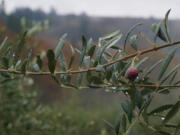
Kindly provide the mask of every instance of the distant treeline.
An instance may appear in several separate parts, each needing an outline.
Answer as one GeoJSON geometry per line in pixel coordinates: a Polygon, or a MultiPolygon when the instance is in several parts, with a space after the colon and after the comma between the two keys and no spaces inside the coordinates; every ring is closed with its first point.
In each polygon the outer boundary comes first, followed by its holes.
{"type": "MultiPolygon", "coordinates": [[[[27,8],[18,8],[20,9],[16,9],[13,13],[9,14],[1,13],[1,17],[4,21],[10,30],[15,31],[13,32],[18,32],[21,30],[20,19],[25,16],[27,20],[31,21],[35,20],[36,21],[41,21],[49,19],[51,22],[51,29],[50,29],[44,33],[41,33],[47,36],[55,38],[59,38],[63,33],[68,33],[69,40],[76,43],[80,40],[82,35],[84,35],[88,38],[92,37],[95,41],[97,41],[99,36],[103,36],[103,35],[118,29],[124,34],[127,34],[124,32],[127,32],[130,27],[137,23],[143,23],[144,25],[139,28],[136,32],[143,31],[148,37],[152,37],[152,32],[149,32],[149,29],[151,29],[151,25],[152,23],[156,23],[160,21],[159,19],[151,18],[147,19],[141,18],[117,17],[118,18],[104,17],[91,17],[83,13],[79,15],[75,15],[71,14],[67,15],[63,15],[57,14],[55,10],[53,8],[50,13],[46,13],[39,9],[40,10],[34,10],[27,8]]],[[[170,27],[172,34],[173,38],[176,39],[180,36],[180,20],[174,20],[170,21],[170,27]]]]}

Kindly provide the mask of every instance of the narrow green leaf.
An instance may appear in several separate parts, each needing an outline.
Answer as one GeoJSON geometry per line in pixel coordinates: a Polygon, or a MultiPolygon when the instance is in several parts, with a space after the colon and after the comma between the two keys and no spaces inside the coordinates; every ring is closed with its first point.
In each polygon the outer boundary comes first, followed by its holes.
{"type": "Polygon", "coordinates": [[[38,65],[40,70],[42,69],[43,63],[41,59],[40,55],[37,55],[36,59],[37,57],[37,60],[36,61],[38,65]]]}
{"type": "Polygon", "coordinates": [[[60,55],[61,52],[62,54],[62,49],[64,46],[66,41],[67,35],[68,34],[64,34],[60,39],[60,40],[56,48],[55,49],[55,60],[57,60],[60,55]]]}
{"type": "Polygon", "coordinates": [[[108,63],[108,61],[107,56],[106,58],[103,54],[100,60],[100,63],[98,64],[103,64],[101,65],[108,63]]]}
{"type": "Polygon", "coordinates": [[[39,68],[38,64],[34,64],[33,67],[33,71],[38,72],[40,72],[40,68],[39,68]]]}
{"type": "Polygon", "coordinates": [[[26,70],[29,70],[30,64],[30,59],[32,55],[32,49],[29,49],[26,57],[27,61],[26,70]]]}
{"type": "Polygon", "coordinates": [[[68,69],[70,69],[75,58],[75,51],[72,45],[70,45],[71,51],[72,53],[70,61],[68,67],[68,69]]]}
{"type": "Polygon", "coordinates": [[[125,52],[126,48],[126,44],[128,40],[130,35],[136,27],[140,26],[141,24],[142,26],[142,23],[138,23],[134,25],[133,25],[127,33],[125,37],[124,45],[124,49],[123,49],[125,52]]]}
{"type": "Polygon", "coordinates": [[[121,40],[122,34],[120,34],[116,36],[106,42],[105,45],[99,48],[98,49],[96,56],[96,58],[100,63],[103,54],[106,50],[107,49],[111,47],[112,46],[114,46],[118,41],[119,43],[120,38],[121,40]]]}
{"type": "Polygon", "coordinates": [[[176,47],[176,48],[172,50],[165,60],[165,61],[160,71],[159,75],[158,80],[160,80],[167,69],[174,56],[176,52],[176,50],[180,47],[176,47]]]}
{"type": "Polygon", "coordinates": [[[137,52],[138,49],[137,44],[138,36],[136,35],[134,35],[130,37],[129,42],[133,49],[135,49],[137,52]]]}
{"type": "Polygon", "coordinates": [[[178,111],[180,107],[180,101],[178,101],[175,105],[174,104],[172,108],[165,117],[164,122],[163,120],[163,124],[167,123],[171,118],[175,116],[178,111]]]}
{"type": "Polygon", "coordinates": [[[84,63],[86,68],[89,68],[90,66],[90,56],[85,56],[84,59],[84,63]]]}
{"type": "Polygon", "coordinates": [[[164,20],[165,26],[166,34],[168,38],[168,41],[171,42],[171,38],[169,29],[168,24],[168,17],[171,10],[172,9],[169,9],[166,14],[165,17],[165,22],[164,20]]]}
{"type": "Polygon", "coordinates": [[[162,40],[166,42],[167,40],[165,35],[162,29],[160,28],[158,33],[158,37],[162,40]]]}
{"type": "Polygon", "coordinates": [[[159,92],[157,93],[164,94],[169,94],[170,93],[169,88],[165,88],[157,91],[159,92]]]}
{"type": "Polygon", "coordinates": [[[94,45],[89,49],[88,53],[88,57],[89,55],[91,59],[94,54],[96,47],[96,45],[94,45]]]}
{"type": "Polygon", "coordinates": [[[69,83],[67,83],[64,85],[70,88],[78,90],[78,87],[73,84],[69,83]]]}
{"type": "Polygon", "coordinates": [[[173,107],[173,105],[171,104],[167,104],[169,105],[164,105],[157,108],[153,110],[149,113],[147,114],[150,115],[151,115],[155,113],[160,113],[169,109],[173,107]]]}
{"type": "Polygon", "coordinates": [[[1,63],[5,69],[8,69],[10,65],[10,63],[11,57],[10,59],[11,55],[11,48],[8,48],[5,53],[5,56],[2,57],[1,63]]]}
{"type": "Polygon", "coordinates": [[[174,80],[178,74],[177,70],[176,73],[175,71],[169,83],[170,84],[172,84],[174,80]]]}
{"type": "MultiPolygon", "coordinates": [[[[7,82],[8,80],[9,82],[9,77],[11,80],[11,74],[7,72],[0,72],[0,75],[3,77],[8,78],[7,82]]],[[[0,83],[2,84],[2,80],[0,83]]]]}
{"type": "Polygon", "coordinates": [[[18,43],[15,51],[14,56],[13,64],[15,65],[17,62],[19,58],[21,52],[25,44],[27,34],[27,30],[26,33],[25,31],[21,37],[20,36],[20,41],[18,43]]]}
{"type": "Polygon", "coordinates": [[[62,51],[59,55],[60,59],[60,62],[61,68],[63,71],[67,71],[67,63],[63,53],[62,51]]]}
{"type": "Polygon", "coordinates": [[[119,72],[118,78],[119,78],[123,75],[124,75],[127,70],[130,66],[131,65],[131,61],[129,61],[124,67],[120,73],[119,72]]]}
{"type": "Polygon", "coordinates": [[[2,61],[1,59],[2,62],[1,62],[4,68],[7,69],[9,68],[9,59],[6,57],[2,57],[2,61]]]}
{"type": "Polygon", "coordinates": [[[165,35],[163,31],[160,26],[162,22],[162,20],[160,23],[156,24],[152,24],[152,30],[155,34],[154,41],[155,43],[158,36],[161,40],[166,42],[167,40],[165,35]]]}
{"type": "Polygon", "coordinates": [[[86,48],[87,53],[88,53],[90,49],[91,49],[93,45],[92,42],[93,42],[92,37],[87,43],[87,50],[86,48]]]}
{"type": "Polygon", "coordinates": [[[116,135],[119,135],[120,123],[120,117],[117,118],[119,119],[117,119],[114,127],[115,129],[116,135]]]}
{"type": "Polygon", "coordinates": [[[126,132],[126,128],[127,124],[126,121],[126,117],[123,113],[122,120],[122,122],[121,123],[123,132],[126,132]]]}
{"type": "Polygon", "coordinates": [[[134,127],[130,127],[127,132],[126,135],[133,135],[131,134],[132,132],[132,128],[134,127]]]}
{"type": "Polygon", "coordinates": [[[172,69],[163,77],[161,82],[159,83],[162,84],[173,74],[173,73],[177,71],[177,70],[180,66],[180,64],[177,65],[172,69]]]}
{"type": "Polygon", "coordinates": [[[145,120],[146,119],[147,122],[149,121],[146,118],[147,118],[147,109],[149,106],[154,96],[153,95],[149,95],[146,98],[143,105],[141,108],[139,112],[139,116],[142,112],[143,111],[143,115],[145,115],[143,116],[145,120]],[[144,110],[144,111],[143,110],[144,110]],[[144,116],[145,116],[145,117],[144,116]]]}
{"type": "Polygon", "coordinates": [[[118,35],[119,35],[120,31],[118,31],[120,30],[116,31],[107,35],[103,37],[100,37],[99,40],[98,45],[99,47],[103,47],[107,42],[118,35]]]}
{"type": "Polygon", "coordinates": [[[60,83],[58,79],[55,75],[51,75],[52,79],[59,85],[60,85],[60,83]]]}
{"type": "Polygon", "coordinates": [[[28,61],[29,60],[25,59],[21,67],[21,71],[24,75],[26,72],[28,61]]]}
{"type": "Polygon", "coordinates": [[[158,61],[149,68],[146,72],[145,76],[149,75],[157,66],[163,62],[163,60],[160,60],[158,61]]]}
{"type": "Polygon", "coordinates": [[[141,92],[142,91],[137,90],[136,93],[136,99],[135,97],[136,101],[137,107],[140,109],[143,103],[143,98],[141,92]]]}
{"type": "Polygon", "coordinates": [[[121,103],[121,106],[124,112],[127,114],[129,122],[133,121],[132,120],[133,115],[132,108],[132,103],[131,103],[128,101],[125,102],[127,103],[121,103]]]}
{"type": "Polygon", "coordinates": [[[113,40],[109,40],[105,45],[106,47],[104,48],[110,48],[116,44],[117,42],[118,44],[118,41],[122,38],[122,34],[120,34],[115,37],[111,39],[113,40]]]}
{"type": "Polygon", "coordinates": [[[75,51],[79,54],[81,54],[81,51],[79,49],[75,48],[75,51]]]}
{"type": "Polygon", "coordinates": [[[105,52],[104,50],[104,54],[112,58],[113,57],[111,53],[111,51],[110,53],[107,49],[105,52]]]}
{"type": "Polygon", "coordinates": [[[138,62],[135,66],[135,68],[139,69],[142,64],[149,59],[147,58],[149,57],[146,57],[144,58],[138,62]]]}
{"type": "Polygon", "coordinates": [[[177,125],[175,124],[166,124],[163,126],[170,128],[177,128],[177,125]]]}
{"type": "Polygon", "coordinates": [[[80,59],[80,67],[82,65],[84,57],[86,52],[87,44],[86,38],[83,36],[82,37],[82,47],[80,59]]]}
{"type": "Polygon", "coordinates": [[[111,123],[106,120],[103,119],[103,120],[105,123],[106,124],[111,128],[114,129],[114,127],[111,123]]]}
{"type": "Polygon", "coordinates": [[[111,46],[110,48],[117,50],[121,50],[122,49],[117,46],[111,46]]]}
{"type": "Polygon", "coordinates": [[[0,46],[0,52],[2,50],[5,45],[8,38],[9,37],[5,37],[3,41],[0,46]]]}
{"type": "Polygon", "coordinates": [[[101,37],[101,40],[107,40],[112,38],[116,36],[120,33],[120,30],[118,30],[113,32],[109,34],[108,34],[103,37],[101,37]]]}
{"type": "Polygon", "coordinates": [[[48,63],[49,71],[52,73],[54,73],[56,64],[55,56],[53,50],[49,49],[47,52],[48,63]]]}
{"type": "Polygon", "coordinates": [[[18,69],[19,65],[20,67],[21,61],[22,60],[18,60],[15,66],[15,69],[18,69]]]}

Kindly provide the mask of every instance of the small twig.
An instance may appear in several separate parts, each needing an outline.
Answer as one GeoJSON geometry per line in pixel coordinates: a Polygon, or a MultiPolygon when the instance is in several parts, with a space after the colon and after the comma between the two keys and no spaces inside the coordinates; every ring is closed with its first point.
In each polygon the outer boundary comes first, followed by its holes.
{"type": "MultiPolygon", "coordinates": [[[[157,87],[156,83],[155,85],[151,84],[153,85],[145,84],[134,84],[135,87],[146,87],[153,88],[157,88],[157,87]]],[[[180,87],[180,85],[162,85],[158,86],[158,88],[173,88],[180,87]]],[[[125,86],[129,87],[132,85],[128,84],[126,84],[114,85],[112,84],[107,87],[121,87],[125,86]]]]}
{"type": "MultiPolygon", "coordinates": [[[[113,87],[130,87],[133,85],[129,84],[118,84],[120,85],[114,84],[106,84],[104,85],[99,85],[98,88],[102,88],[113,87]]],[[[157,85],[142,84],[134,84],[135,88],[136,87],[146,88],[144,87],[148,88],[157,88],[157,85]]],[[[180,87],[180,85],[162,85],[158,86],[158,88],[176,88],[180,87]]],[[[79,87],[79,89],[90,89],[91,87],[86,86],[83,86],[79,87]]],[[[69,87],[63,86],[60,87],[64,88],[68,88],[69,87]]],[[[69,88],[71,88],[70,86],[69,88]]]]}

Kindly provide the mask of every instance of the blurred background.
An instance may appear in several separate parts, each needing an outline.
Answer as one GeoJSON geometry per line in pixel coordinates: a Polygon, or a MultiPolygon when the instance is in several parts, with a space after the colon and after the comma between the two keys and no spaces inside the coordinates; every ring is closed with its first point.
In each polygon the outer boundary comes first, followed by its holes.
{"type": "MultiPolygon", "coordinates": [[[[158,23],[164,17],[166,12],[171,8],[170,19],[169,24],[173,40],[180,39],[180,8],[179,10],[180,0],[151,0],[147,1],[143,0],[112,0],[108,1],[102,0],[0,0],[0,27],[1,31],[0,36],[1,41],[3,35],[7,35],[12,41],[22,29],[21,24],[21,20],[24,16],[28,22],[37,21],[35,22],[50,20],[50,27],[33,38],[34,41],[32,46],[35,46],[35,54],[40,53],[50,48],[55,48],[58,43],[59,39],[64,33],[68,33],[68,43],[78,47],[81,43],[81,36],[84,35],[88,39],[92,38],[95,44],[98,42],[98,38],[119,29],[124,35],[135,23],[142,23],[144,24],[133,32],[136,33],[142,31],[145,35],[151,39],[153,39],[153,33],[150,26],[154,23],[158,23]]],[[[84,122],[88,122],[89,130],[93,131],[89,133],[106,135],[109,129],[103,128],[104,127],[102,119],[108,119],[113,122],[120,111],[120,103],[122,98],[125,98],[118,94],[102,92],[98,90],[76,91],[68,89],[60,89],[57,85],[50,77],[33,77],[33,84],[32,88],[40,92],[39,102],[43,104],[53,105],[58,104],[60,107],[55,109],[62,111],[67,117],[67,122],[74,117],[74,121],[80,119],[84,122]],[[97,128],[91,126],[98,124],[97,128]]],[[[145,63],[145,66],[150,65],[157,60],[166,56],[169,49],[165,49],[157,53],[148,54],[147,56],[150,57],[149,61],[145,63]]],[[[175,91],[168,96],[163,96],[157,100],[156,105],[163,100],[167,102],[169,101],[173,103],[177,99],[178,91],[175,91]]],[[[147,42],[141,39],[138,44],[139,48],[144,48],[148,47],[147,42]]],[[[82,123],[77,127],[71,131],[64,132],[68,135],[70,135],[75,130],[80,130],[83,128],[82,123]]],[[[175,64],[180,62],[178,53],[171,66],[174,66],[175,64]]],[[[68,48],[63,48],[66,53],[66,57],[71,56],[69,53],[68,48]]],[[[156,73],[152,74],[154,80],[156,77],[156,73]]],[[[118,43],[121,46],[123,39],[118,43]]],[[[86,131],[78,132],[76,133],[79,134],[83,133],[86,131]]],[[[76,124],[72,123],[73,127],[76,124]]]]}

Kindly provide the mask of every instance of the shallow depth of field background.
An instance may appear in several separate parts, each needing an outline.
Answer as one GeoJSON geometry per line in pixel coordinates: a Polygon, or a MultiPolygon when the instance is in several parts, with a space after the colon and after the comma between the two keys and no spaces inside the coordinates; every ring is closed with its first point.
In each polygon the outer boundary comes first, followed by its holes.
{"type": "MultiPolygon", "coordinates": [[[[139,22],[145,24],[134,32],[144,31],[142,32],[152,39],[151,24],[157,22],[164,17],[166,12],[170,7],[172,10],[170,16],[170,20],[169,24],[173,40],[180,39],[180,10],[178,7],[180,4],[180,0],[175,0],[171,1],[167,0],[153,0],[149,1],[141,0],[110,0],[112,1],[96,0],[49,0],[5,0],[4,2],[0,0],[1,4],[0,13],[0,26],[1,32],[9,37],[9,39],[13,39],[21,30],[20,19],[23,17],[30,21],[34,20],[39,21],[50,20],[51,24],[49,29],[39,34],[35,37],[35,44],[32,46],[37,48],[36,52],[38,53],[48,49],[49,48],[55,48],[61,35],[68,32],[68,43],[78,47],[81,42],[80,40],[82,35],[86,35],[87,39],[91,38],[97,43],[99,37],[119,29],[124,35],[131,26],[139,22]]],[[[115,93],[108,93],[102,90],[94,90],[78,91],[67,89],[60,89],[57,85],[50,77],[33,77],[33,84],[29,89],[36,90],[40,94],[38,97],[38,103],[44,106],[49,106],[53,108],[53,111],[49,110],[51,114],[59,118],[48,117],[43,119],[51,119],[62,129],[62,134],[71,135],[106,135],[112,133],[111,129],[102,121],[105,119],[113,123],[120,112],[120,102],[124,97],[115,93]]],[[[177,89],[167,96],[161,96],[156,99],[156,103],[152,103],[152,108],[157,107],[161,101],[173,103],[180,93],[177,89]]],[[[144,67],[148,66],[159,59],[165,57],[168,52],[167,48],[156,53],[148,54],[149,60],[145,63],[144,67]]],[[[141,135],[147,135],[146,131],[144,131],[137,125],[135,133],[141,135]]],[[[180,62],[180,50],[176,56],[171,66],[171,67],[180,62]]],[[[144,40],[140,40],[138,44],[140,48],[144,48],[148,47],[147,44],[144,40]]],[[[64,51],[67,57],[70,56],[68,48],[64,48],[64,51]]],[[[152,72],[152,79],[156,78],[156,73],[152,72]]],[[[176,121],[180,121],[180,114],[176,116],[176,121]]],[[[123,42],[119,42],[120,47],[123,42]]],[[[2,38],[0,32],[0,40],[2,38]]],[[[129,51],[133,51],[130,48],[129,51]]],[[[155,122],[157,120],[151,120],[155,122]]]]}

